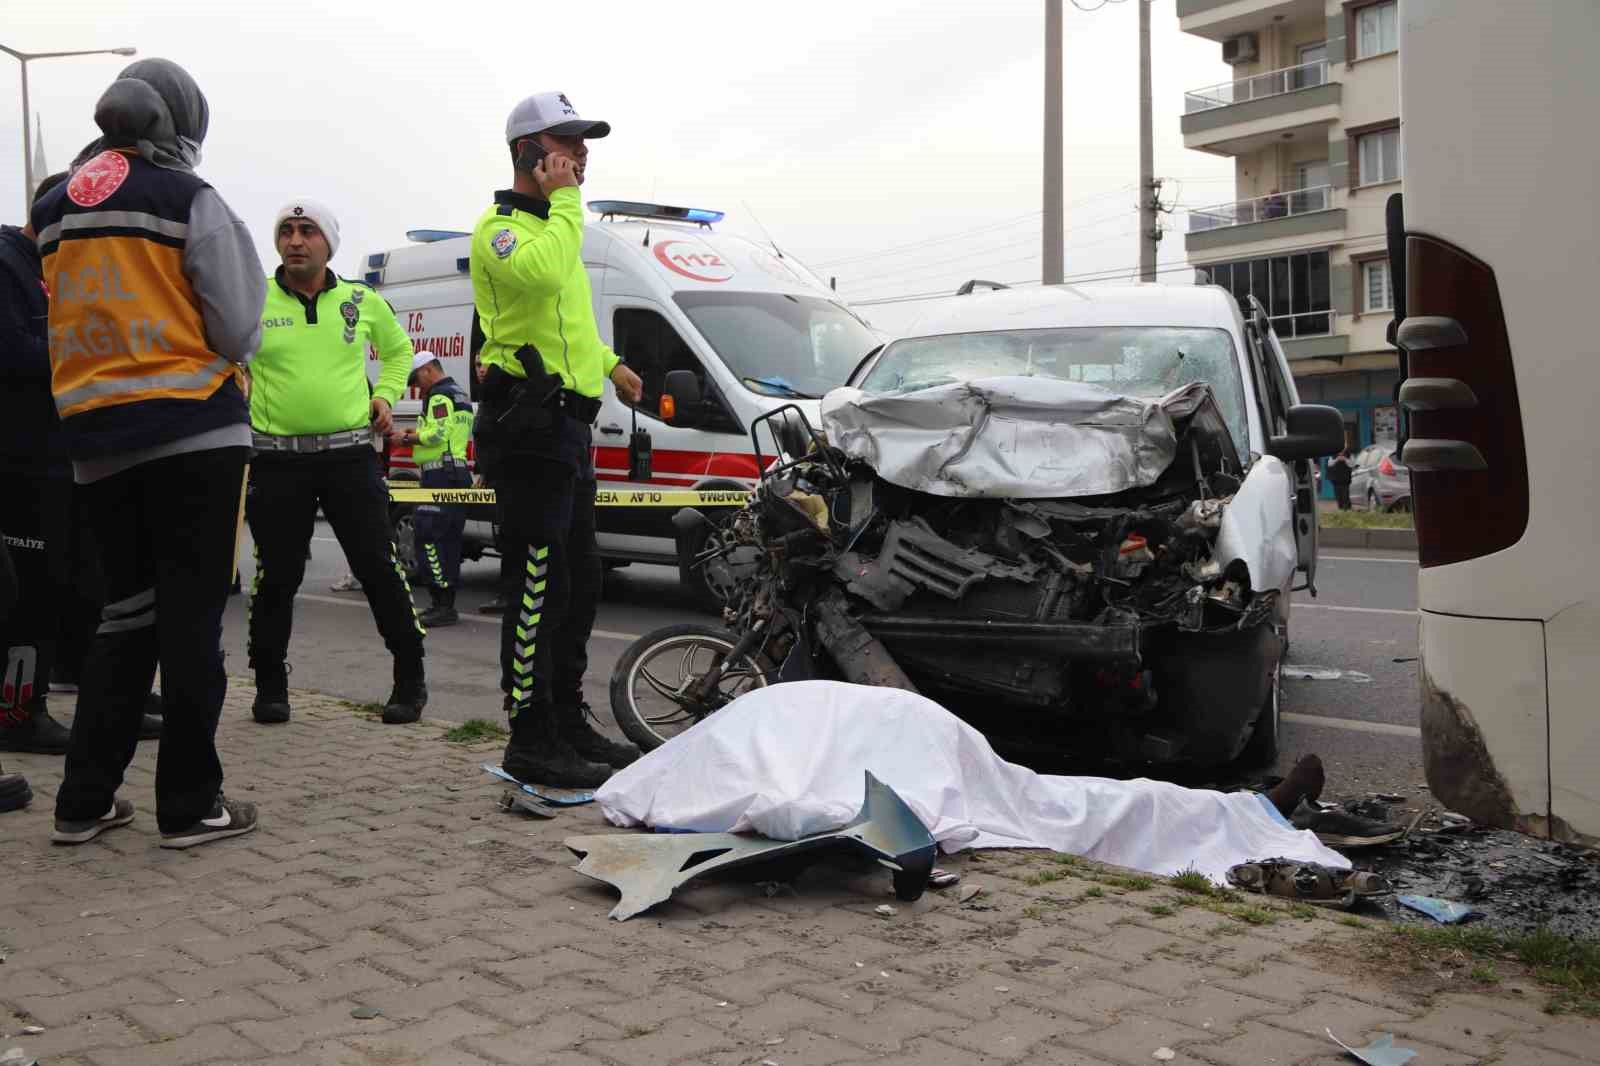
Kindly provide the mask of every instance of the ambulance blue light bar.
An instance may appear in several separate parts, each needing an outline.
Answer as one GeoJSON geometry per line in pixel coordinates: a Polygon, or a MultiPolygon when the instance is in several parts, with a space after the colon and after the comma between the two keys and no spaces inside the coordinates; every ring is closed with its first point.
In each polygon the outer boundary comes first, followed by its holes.
{"type": "Polygon", "coordinates": [[[706,209],[689,208],[620,200],[603,200],[589,202],[589,209],[604,216],[620,216],[663,220],[684,221],[706,225],[721,222],[725,216],[725,212],[706,209]]]}
{"type": "Polygon", "coordinates": [[[407,240],[418,243],[431,243],[454,238],[471,236],[468,232],[464,231],[437,229],[413,229],[406,232],[407,240]]]}

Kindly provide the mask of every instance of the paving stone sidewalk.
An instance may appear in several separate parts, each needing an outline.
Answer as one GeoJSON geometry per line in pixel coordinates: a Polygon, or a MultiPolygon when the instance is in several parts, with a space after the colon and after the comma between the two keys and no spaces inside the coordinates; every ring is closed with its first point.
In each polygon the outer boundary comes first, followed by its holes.
{"type": "Polygon", "coordinates": [[[239,1063],[611,1066],[676,1063],[824,1066],[850,1063],[1185,1064],[1341,1063],[1325,1027],[1356,1045],[1385,1030],[1420,1053],[1412,1065],[1600,1063],[1600,1023],[1542,1014],[1540,990],[1526,986],[1413,1000],[1326,962],[1362,935],[1330,918],[1269,905],[1242,918],[1191,906],[1172,887],[1037,853],[999,852],[941,860],[985,892],[964,906],[953,892],[931,892],[909,906],[892,899],[887,875],[816,869],[775,897],[750,884],[701,884],[639,919],[610,923],[611,891],[575,874],[562,838],[604,828],[592,806],[539,822],[496,810],[502,787],[477,769],[498,746],[448,744],[435,723],[390,728],[336,700],[297,693],[292,724],[262,728],[249,721],[250,686],[233,683],[220,734],[230,794],[261,805],[260,831],[183,853],[159,850],[153,812],[154,743],[142,744],[124,792],[140,809],[134,824],[76,849],[47,844],[60,758],[5,756],[7,771],[25,771],[38,794],[32,808],[0,818],[0,1052],[20,1046],[46,1066],[239,1063]],[[891,919],[873,914],[886,901],[898,909],[891,919]]]}

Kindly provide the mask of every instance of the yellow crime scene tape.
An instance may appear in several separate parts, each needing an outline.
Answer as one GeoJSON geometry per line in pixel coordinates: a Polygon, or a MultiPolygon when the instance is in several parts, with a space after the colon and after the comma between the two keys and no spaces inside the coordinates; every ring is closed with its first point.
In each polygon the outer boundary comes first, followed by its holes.
{"type": "MultiPolygon", "coordinates": [[[[691,490],[598,490],[595,505],[609,507],[650,507],[743,506],[751,494],[742,490],[698,491],[691,490]]],[[[437,489],[418,487],[414,481],[390,481],[389,485],[390,501],[400,503],[468,504],[495,504],[496,495],[493,489],[477,488],[437,489]]]]}

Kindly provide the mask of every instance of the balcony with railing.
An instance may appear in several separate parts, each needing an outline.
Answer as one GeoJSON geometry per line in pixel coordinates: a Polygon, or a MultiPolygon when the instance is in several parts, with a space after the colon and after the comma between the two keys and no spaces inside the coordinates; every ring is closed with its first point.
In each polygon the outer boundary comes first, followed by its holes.
{"type": "Polygon", "coordinates": [[[1191,91],[1185,93],[1185,114],[1272,97],[1295,91],[1322,86],[1328,82],[1329,62],[1324,59],[1264,73],[1241,79],[1191,91]]]}
{"type": "Polygon", "coordinates": [[[1322,185],[1191,210],[1185,242],[1188,252],[1198,253],[1250,243],[1345,228],[1345,210],[1334,208],[1333,187],[1322,185]]]}
{"type": "Polygon", "coordinates": [[[1315,126],[1336,120],[1343,86],[1331,79],[1329,61],[1322,59],[1186,92],[1180,123],[1186,147],[1237,155],[1290,134],[1290,140],[1302,130],[1309,134],[1315,126]]]}
{"type": "Polygon", "coordinates": [[[1190,211],[1188,230],[1192,233],[1227,227],[1243,225],[1327,210],[1332,207],[1332,187],[1324,186],[1289,191],[1190,211]]]}

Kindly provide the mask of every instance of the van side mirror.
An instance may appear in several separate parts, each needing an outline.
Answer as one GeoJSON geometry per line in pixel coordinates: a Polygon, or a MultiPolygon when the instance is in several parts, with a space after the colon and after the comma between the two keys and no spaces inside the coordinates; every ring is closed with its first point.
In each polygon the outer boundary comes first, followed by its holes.
{"type": "Polygon", "coordinates": [[[672,421],[679,425],[692,428],[696,421],[702,398],[699,382],[693,371],[680,369],[666,372],[662,394],[659,401],[658,412],[663,421],[672,421]]]}
{"type": "Polygon", "coordinates": [[[1287,462],[1315,459],[1338,453],[1345,447],[1344,424],[1340,412],[1335,408],[1323,405],[1302,404],[1290,407],[1286,414],[1287,431],[1283,435],[1270,438],[1266,445],[1268,453],[1287,462]]]}

